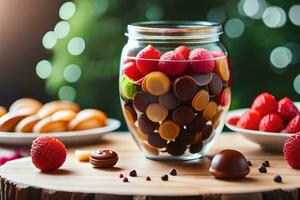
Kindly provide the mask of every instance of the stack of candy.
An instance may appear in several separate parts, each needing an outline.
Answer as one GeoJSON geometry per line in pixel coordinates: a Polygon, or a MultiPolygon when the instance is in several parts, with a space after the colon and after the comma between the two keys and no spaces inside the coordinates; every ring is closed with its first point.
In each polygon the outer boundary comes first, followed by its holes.
{"type": "Polygon", "coordinates": [[[190,154],[199,153],[210,140],[215,133],[217,128],[223,126],[224,119],[224,115],[227,111],[230,103],[231,92],[230,87],[230,71],[228,67],[227,58],[223,52],[211,52],[203,48],[197,48],[191,51],[188,47],[184,46],[177,47],[175,50],[167,52],[163,54],[150,45],[143,49],[134,57],[126,57],[122,66],[123,74],[120,78],[120,90],[124,115],[128,125],[131,131],[142,148],[149,155],[163,155],[180,156],[186,154],[190,154]],[[190,153],[186,151],[188,148],[190,153]]]}

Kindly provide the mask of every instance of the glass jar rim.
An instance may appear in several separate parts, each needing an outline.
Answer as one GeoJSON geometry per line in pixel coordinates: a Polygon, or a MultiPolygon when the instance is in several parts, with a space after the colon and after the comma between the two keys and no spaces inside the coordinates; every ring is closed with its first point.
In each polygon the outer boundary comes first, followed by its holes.
{"type": "Polygon", "coordinates": [[[205,21],[147,21],[143,22],[138,22],[129,24],[127,28],[128,32],[124,34],[130,38],[137,39],[149,39],[166,40],[164,39],[170,40],[199,39],[212,38],[212,37],[216,38],[223,33],[222,25],[218,23],[205,21]]]}

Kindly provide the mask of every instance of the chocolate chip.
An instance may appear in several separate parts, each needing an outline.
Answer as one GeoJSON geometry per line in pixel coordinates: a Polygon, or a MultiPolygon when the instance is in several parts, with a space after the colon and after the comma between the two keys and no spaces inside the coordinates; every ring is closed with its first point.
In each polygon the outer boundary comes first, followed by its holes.
{"type": "Polygon", "coordinates": [[[264,166],[260,166],[258,169],[260,173],[267,173],[267,168],[264,166]]]}
{"type": "Polygon", "coordinates": [[[166,151],[170,154],[174,156],[178,156],[183,155],[187,147],[186,146],[179,143],[175,141],[175,142],[172,141],[168,143],[166,149],[166,151]]]}
{"type": "Polygon", "coordinates": [[[170,175],[175,176],[177,175],[177,173],[176,169],[173,169],[170,171],[170,175]]]}
{"type": "Polygon", "coordinates": [[[211,82],[209,84],[209,88],[211,92],[215,95],[219,95],[222,90],[223,84],[221,78],[215,73],[213,73],[213,76],[211,82]]]}
{"type": "Polygon", "coordinates": [[[128,182],[129,181],[127,177],[124,177],[123,180],[123,182],[128,182]]]}
{"type": "Polygon", "coordinates": [[[168,175],[166,175],[168,174],[161,176],[161,180],[164,181],[168,181],[168,175]]]}
{"type": "Polygon", "coordinates": [[[181,102],[178,98],[177,100],[177,98],[172,91],[169,91],[169,92],[161,96],[159,96],[159,103],[162,105],[166,108],[170,110],[172,110],[179,106],[181,102]]]}
{"type": "Polygon", "coordinates": [[[208,139],[211,135],[213,130],[212,127],[213,126],[208,124],[206,125],[205,125],[201,132],[202,132],[202,138],[200,139],[204,140],[208,139]]]}
{"type": "Polygon", "coordinates": [[[276,182],[281,183],[282,181],[282,177],[279,175],[277,175],[273,177],[273,181],[276,182]]]}
{"type": "Polygon", "coordinates": [[[166,147],[167,143],[167,140],[165,140],[158,134],[160,133],[157,133],[153,132],[149,134],[148,137],[148,143],[154,147],[161,148],[166,147]]]}
{"type": "Polygon", "coordinates": [[[174,81],[173,89],[174,93],[178,99],[185,101],[191,99],[196,93],[198,89],[198,87],[197,85],[191,76],[189,76],[185,75],[178,78],[174,81]]]}
{"type": "Polygon", "coordinates": [[[266,160],[262,162],[262,166],[269,167],[270,167],[270,165],[269,161],[266,160]]]}
{"type": "Polygon", "coordinates": [[[252,162],[248,160],[247,159],[248,166],[252,166],[252,162]]]}
{"type": "Polygon", "coordinates": [[[183,105],[183,106],[178,107],[173,113],[172,116],[173,121],[177,123],[180,126],[182,126],[190,124],[194,119],[195,118],[194,111],[191,107],[183,105]]]}
{"type": "Polygon", "coordinates": [[[133,170],[129,172],[129,176],[134,177],[138,176],[137,175],[137,174],[136,170],[133,170]]]}
{"type": "Polygon", "coordinates": [[[121,173],[120,172],[119,178],[123,178],[125,176],[121,173]]]}
{"type": "Polygon", "coordinates": [[[152,133],[153,131],[159,127],[159,123],[153,122],[144,114],[143,114],[139,117],[138,122],[138,126],[143,133],[146,134],[152,133]]]}
{"type": "Polygon", "coordinates": [[[205,74],[193,74],[192,77],[196,83],[200,86],[204,86],[208,84],[212,81],[213,76],[212,73],[209,73],[205,74]]]}
{"type": "Polygon", "coordinates": [[[191,145],[189,149],[190,153],[195,154],[193,153],[198,153],[202,150],[203,146],[203,142],[202,141],[198,141],[197,143],[191,145]]]}
{"type": "Polygon", "coordinates": [[[147,181],[151,181],[151,177],[149,176],[147,176],[146,179],[147,181]]]}

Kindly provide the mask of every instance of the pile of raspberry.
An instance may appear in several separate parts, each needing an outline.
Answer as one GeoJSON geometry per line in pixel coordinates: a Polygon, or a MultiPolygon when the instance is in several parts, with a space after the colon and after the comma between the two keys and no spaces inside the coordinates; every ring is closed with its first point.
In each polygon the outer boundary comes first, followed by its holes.
{"type": "Polygon", "coordinates": [[[266,93],[262,93],[255,98],[252,105],[250,110],[242,114],[240,117],[236,117],[229,119],[228,123],[232,124],[244,129],[264,131],[264,132],[285,133],[300,133],[300,112],[292,100],[287,97],[283,97],[277,102],[275,98],[272,94],[266,93]]]}

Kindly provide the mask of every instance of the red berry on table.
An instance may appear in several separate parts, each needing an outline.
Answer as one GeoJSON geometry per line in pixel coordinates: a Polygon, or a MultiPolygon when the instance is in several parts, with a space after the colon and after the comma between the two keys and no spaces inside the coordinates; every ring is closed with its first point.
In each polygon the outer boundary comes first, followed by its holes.
{"type": "Polygon", "coordinates": [[[124,67],[124,74],[129,78],[135,81],[139,80],[140,79],[144,76],[138,69],[135,62],[126,62],[128,63],[124,64],[123,69],[124,67]]]}
{"type": "Polygon", "coordinates": [[[237,126],[244,129],[254,130],[258,130],[260,121],[261,120],[261,116],[258,112],[251,110],[246,112],[240,117],[240,118],[237,123],[237,126]]]}
{"type": "Polygon", "coordinates": [[[193,70],[198,73],[208,73],[213,71],[215,62],[214,59],[213,54],[212,56],[211,52],[206,49],[202,48],[198,48],[196,49],[195,49],[190,52],[189,59],[193,70]]]}
{"type": "Polygon", "coordinates": [[[271,132],[279,132],[284,128],[284,124],[282,119],[281,118],[278,114],[266,114],[261,120],[259,125],[259,129],[260,131],[271,132]]]}
{"type": "Polygon", "coordinates": [[[176,52],[177,52],[181,53],[186,60],[190,59],[189,58],[190,53],[190,49],[186,46],[180,46],[176,48],[175,51],[176,52]]]}
{"type": "Polygon", "coordinates": [[[168,51],[161,56],[158,66],[158,70],[169,76],[174,77],[181,75],[186,69],[188,67],[188,63],[185,60],[185,59],[181,53],[174,51],[168,51]],[[180,62],[181,61],[183,62],[180,62]]]}
{"type": "Polygon", "coordinates": [[[229,118],[227,121],[228,124],[236,126],[234,125],[237,125],[238,120],[239,122],[240,117],[239,116],[236,116],[229,118]]]}
{"type": "Polygon", "coordinates": [[[32,161],[35,166],[42,171],[53,171],[58,169],[65,161],[67,155],[67,151],[63,143],[60,142],[60,141],[53,137],[49,136],[40,136],[34,140],[31,147],[31,155],[32,161]]]}
{"type": "Polygon", "coordinates": [[[276,100],[274,96],[268,93],[262,93],[256,97],[251,107],[251,109],[256,111],[258,112],[263,116],[267,114],[276,113],[277,111],[278,105],[276,100]]]}
{"type": "Polygon", "coordinates": [[[288,124],[287,126],[283,131],[283,132],[288,133],[295,133],[300,132],[300,114],[299,114],[293,118],[288,124]]]}
{"type": "Polygon", "coordinates": [[[288,121],[292,119],[298,114],[299,114],[299,110],[298,109],[295,105],[292,100],[291,100],[287,97],[283,97],[278,103],[278,112],[279,114],[283,119],[288,121]]]}
{"type": "Polygon", "coordinates": [[[300,169],[300,158],[299,154],[300,150],[300,134],[296,134],[288,138],[285,143],[283,148],[284,156],[289,166],[296,169],[300,169]]]}
{"type": "Polygon", "coordinates": [[[137,54],[136,59],[137,59],[136,62],[137,67],[141,73],[145,75],[151,72],[156,70],[160,57],[160,52],[156,49],[150,45],[149,45],[143,49],[137,54]]]}

